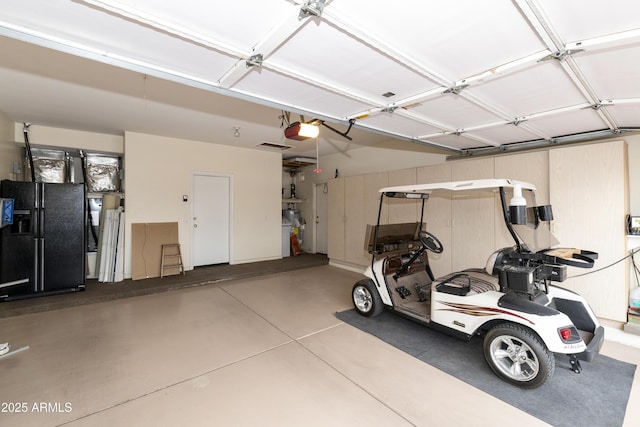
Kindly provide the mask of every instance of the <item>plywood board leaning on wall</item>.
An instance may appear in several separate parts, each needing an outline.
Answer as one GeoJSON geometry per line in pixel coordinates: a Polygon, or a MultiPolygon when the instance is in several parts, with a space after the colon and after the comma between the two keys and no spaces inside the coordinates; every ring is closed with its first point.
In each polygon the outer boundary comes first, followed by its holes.
{"type": "Polygon", "coordinates": [[[156,277],[160,277],[162,245],[179,243],[178,230],[178,222],[168,222],[164,223],[132,223],[132,279],[136,280],[156,277]]]}

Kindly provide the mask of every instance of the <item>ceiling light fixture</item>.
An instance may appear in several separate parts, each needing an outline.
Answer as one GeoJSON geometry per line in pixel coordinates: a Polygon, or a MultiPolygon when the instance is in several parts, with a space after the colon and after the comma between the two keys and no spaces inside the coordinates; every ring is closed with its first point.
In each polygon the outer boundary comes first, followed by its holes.
{"type": "Polygon", "coordinates": [[[294,122],[285,129],[284,134],[287,139],[304,140],[317,137],[319,133],[319,128],[318,126],[306,123],[294,122]]]}
{"type": "Polygon", "coordinates": [[[325,6],[325,0],[307,0],[303,6],[302,4],[298,19],[301,20],[311,16],[320,17],[322,13],[325,6]]]}

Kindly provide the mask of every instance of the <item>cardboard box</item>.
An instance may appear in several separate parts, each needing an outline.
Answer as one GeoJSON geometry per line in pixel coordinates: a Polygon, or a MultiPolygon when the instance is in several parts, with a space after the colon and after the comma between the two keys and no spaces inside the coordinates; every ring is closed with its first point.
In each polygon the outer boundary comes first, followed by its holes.
{"type": "MultiPolygon", "coordinates": [[[[132,280],[160,277],[162,245],[167,244],[179,243],[178,230],[178,222],[171,222],[167,223],[132,223],[132,280]]],[[[165,272],[165,274],[177,274],[178,270],[172,272],[165,272]]]]}

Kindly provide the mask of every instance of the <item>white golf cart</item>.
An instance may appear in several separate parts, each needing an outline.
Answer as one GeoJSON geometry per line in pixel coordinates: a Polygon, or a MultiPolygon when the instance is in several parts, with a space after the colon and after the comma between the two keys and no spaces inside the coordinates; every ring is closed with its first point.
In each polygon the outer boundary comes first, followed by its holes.
{"type": "Polygon", "coordinates": [[[569,355],[571,369],[578,374],[582,370],[579,360],[590,361],[598,354],[604,339],[604,331],[587,302],[575,293],[550,284],[566,280],[567,265],[590,269],[597,257],[597,253],[576,249],[551,249],[558,243],[545,222],[553,219],[550,205],[535,206],[534,184],[504,179],[488,179],[457,182],[381,188],[380,211],[388,198],[415,199],[423,204],[419,223],[381,224],[379,212],[377,226],[368,225],[365,247],[372,255],[372,260],[364,275],[368,276],[354,285],[352,295],[355,308],[362,316],[376,316],[386,308],[443,332],[468,340],[477,335],[483,336],[483,348],[486,361],[495,374],[507,382],[523,388],[537,388],[553,375],[555,368],[555,353],[569,355]],[[436,279],[431,270],[427,252],[442,253],[444,249],[438,238],[425,229],[423,221],[426,202],[432,194],[444,192],[492,191],[499,194],[505,226],[515,242],[514,246],[498,250],[490,255],[485,267],[455,272],[436,279]]]}

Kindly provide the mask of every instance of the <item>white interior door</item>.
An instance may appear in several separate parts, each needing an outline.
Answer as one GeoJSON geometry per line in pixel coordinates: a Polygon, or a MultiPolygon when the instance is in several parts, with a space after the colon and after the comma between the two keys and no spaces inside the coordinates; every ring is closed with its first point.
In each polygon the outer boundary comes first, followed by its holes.
{"type": "Polygon", "coordinates": [[[226,176],[194,174],[193,183],[193,203],[192,240],[193,244],[192,257],[194,267],[214,264],[229,263],[230,257],[230,177],[226,176]]]}
{"type": "Polygon", "coordinates": [[[328,183],[316,184],[316,227],[315,232],[316,246],[315,253],[328,254],[328,183]]]}

